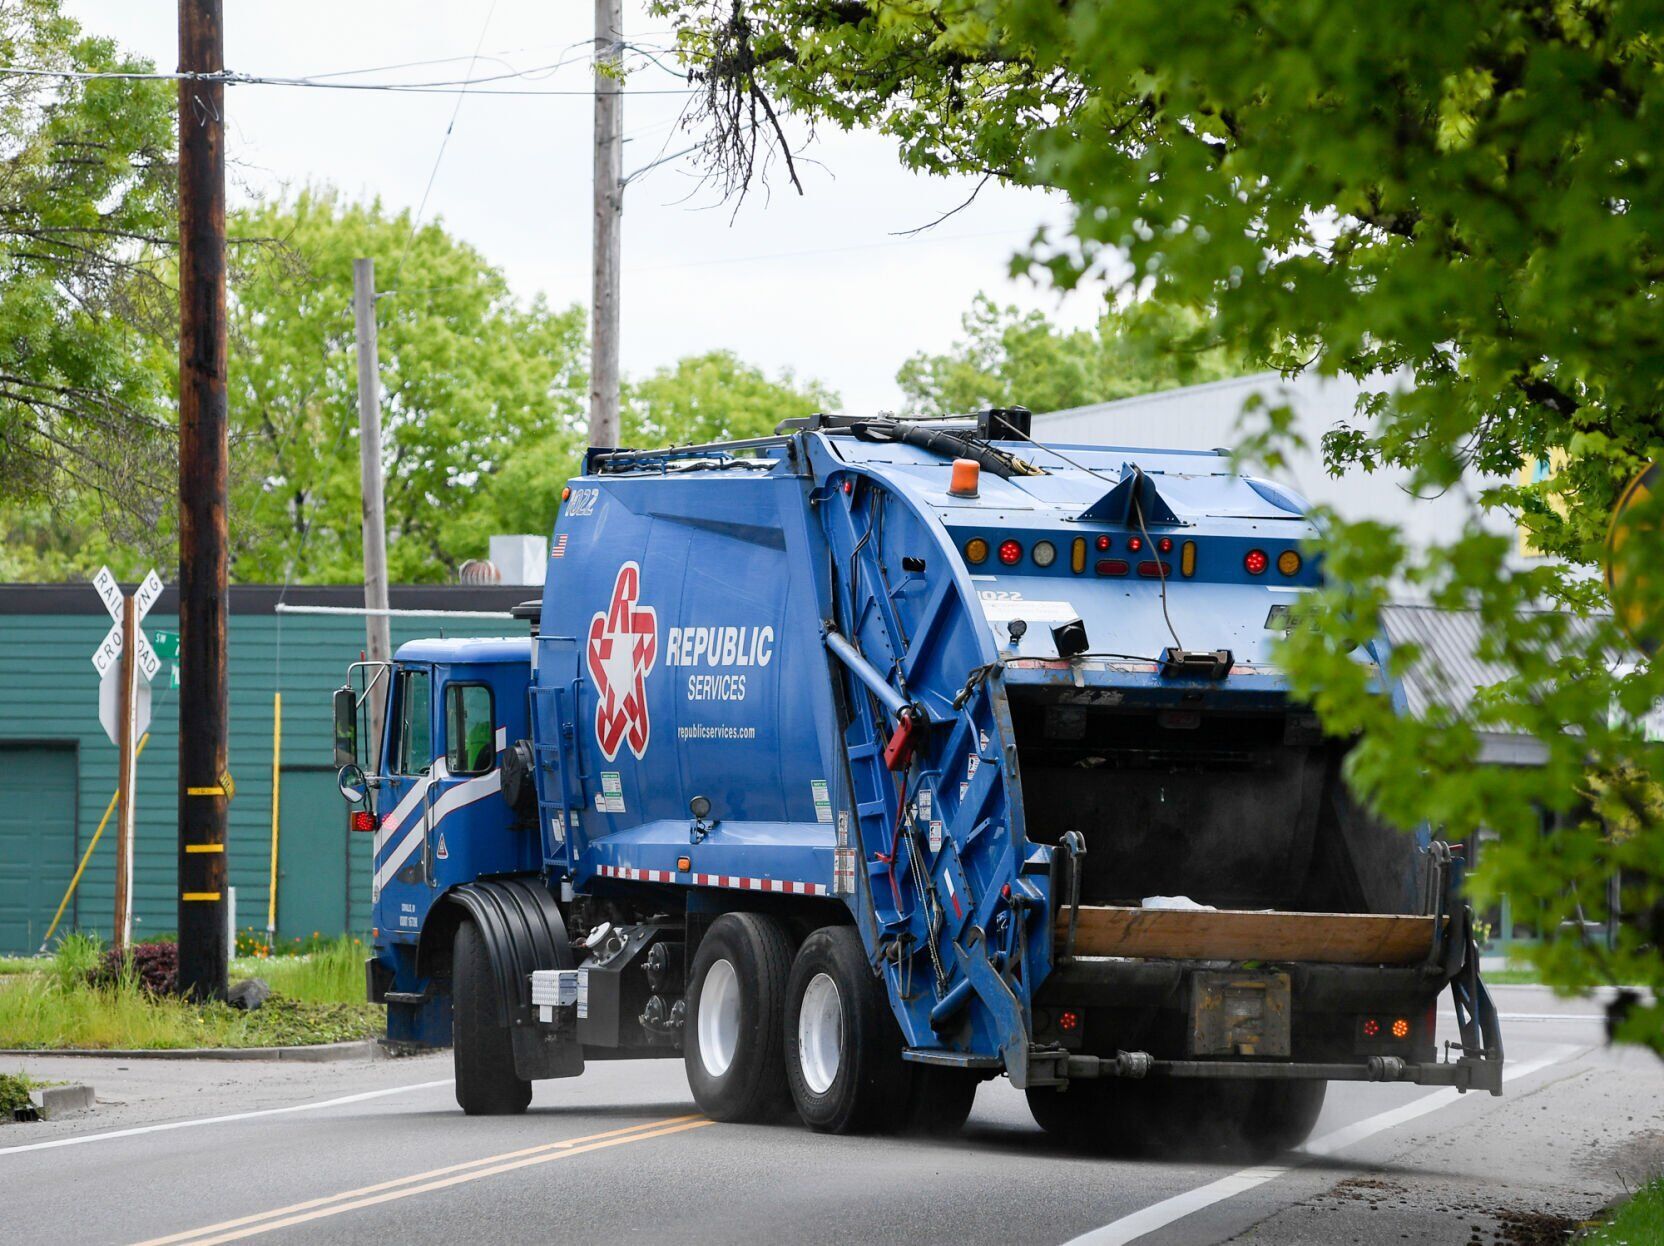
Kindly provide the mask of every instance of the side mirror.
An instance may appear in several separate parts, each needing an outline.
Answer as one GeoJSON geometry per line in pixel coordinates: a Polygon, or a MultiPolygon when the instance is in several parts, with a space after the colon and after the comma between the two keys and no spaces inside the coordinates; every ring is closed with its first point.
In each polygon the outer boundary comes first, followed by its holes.
{"type": "Polygon", "coordinates": [[[360,758],[358,745],[356,696],[349,685],[336,690],[333,697],[334,739],[334,761],[340,767],[356,766],[360,758]]]}
{"type": "Polygon", "coordinates": [[[337,775],[339,791],[345,800],[352,804],[357,804],[366,800],[368,795],[368,781],[364,772],[356,763],[349,763],[342,766],[337,775]]]}

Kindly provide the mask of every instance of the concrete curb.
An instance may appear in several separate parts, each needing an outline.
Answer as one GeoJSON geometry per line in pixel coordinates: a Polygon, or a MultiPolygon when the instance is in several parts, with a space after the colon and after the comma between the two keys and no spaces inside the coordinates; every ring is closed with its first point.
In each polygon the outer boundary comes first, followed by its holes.
{"type": "Polygon", "coordinates": [[[303,1046],[235,1048],[137,1049],[0,1049],[0,1057],[72,1057],[79,1058],[268,1061],[324,1062],[386,1058],[379,1039],[372,1039],[303,1046]]]}
{"type": "Polygon", "coordinates": [[[66,1113],[91,1110],[95,1106],[96,1098],[93,1086],[85,1084],[75,1084],[65,1086],[47,1087],[30,1092],[30,1096],[43,1117],[52,1119],[66,1113]]]}

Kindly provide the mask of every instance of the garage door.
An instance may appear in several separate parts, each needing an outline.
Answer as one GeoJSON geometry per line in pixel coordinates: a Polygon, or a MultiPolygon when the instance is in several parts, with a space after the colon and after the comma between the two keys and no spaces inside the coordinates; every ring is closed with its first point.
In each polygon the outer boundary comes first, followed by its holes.
{"type": "Polygon", "coordinates": [[[76,854],[77,760],[73,747],[0,744],[0,954],[34,953],[73,874],[76,854]]]}

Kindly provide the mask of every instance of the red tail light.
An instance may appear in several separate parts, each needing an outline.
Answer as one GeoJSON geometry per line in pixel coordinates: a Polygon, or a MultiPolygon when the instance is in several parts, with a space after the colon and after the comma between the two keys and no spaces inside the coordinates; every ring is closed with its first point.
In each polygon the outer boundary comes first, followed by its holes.
{"type": "Polygon", "coordinates": [[[1156,543],[1158,552],[1164,554],[1171,553],[1174,544],[1172,538],[1164,536],[1158,539],[1156,543]]]}
{"type": "Polygon", "coordinates": [[[1001,562],[1006,565],[1014,565],[1022,559],[1023,547],[1019,542],[1013,539],[1007,539],[1001,543],[998,549],[998,555],[1001,562]]]}
{"type": "Polygon", "coordinates": [[[1269,564],[1269,559],[1264,551],[1257,549],[1248,551],[1244,559],[1244,567],[1250,575],[1259,575],[1265,572],[1269,564]]]}
{"type": "Polygon", "coordinates": [[[1380,1024],[1375,1018],[1367,1018],[1363,1021],[1361,1029],[1363,1037],[1370,1039],[1378,1037],[1380,1033],[1380,1024]]]}
{"type": "Polygon", "coordinates": [[[1100,535],[1096,538],[1095,545],[1096,549],[1101,552],[1109,550],[1111,546],[1111,540],[1109,536],[1105,535],[1100,535]]]}
{"type": "Polygon", "coordinates": [[[1133,536],[1128,539],[1127,546],[1128,550],[1135,553],[1140,551],[1143,547],[1143,542],[1141,538],[1137,536],[1133,536]]]}
{"type": "Polygon", "coordinates": [[[355,810],[350,813],[350,831],[355,832],[375,832],[378,828],[378,818],[373,812],[362,810],[355,810]]]}
{"type": "Polygon", "coordinates": [[[1126,575],[1129,569],[1128,563],[1118,559],[1105,559],[1096,561],[1095,568],[1097,574],[1119,576],[1126,575]]]}
{"type": "Polygon", "coordinates": [[[1152,560],[1139,562],[1137,570],[1140,576],[1148,578],[1164,578],[1171,575],[1171,568],[1169,563],[1152,560]]]}

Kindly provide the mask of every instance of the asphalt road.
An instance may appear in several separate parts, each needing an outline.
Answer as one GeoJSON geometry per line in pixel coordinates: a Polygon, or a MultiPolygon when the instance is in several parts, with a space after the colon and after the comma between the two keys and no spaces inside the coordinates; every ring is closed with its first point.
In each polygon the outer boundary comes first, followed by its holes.
{"type": "Polygon", "coordinates": [[[37,1243],[210,1243],[260,1236],[269,1241],[548,1241],[1090,1243],[1544,1243],[1664,1166],[1664,1065],[1645,1052],[1607,1049],[1591,1003],[1555,1000],[1540,988],[1497,988],[1511,1070],[1504,1098],[1387,1085],[1334,1085],[1309,1147],[1262,1166],[1088,1158],[1054,1147],[1031,1121],[1022,1096],[1003,1082],[984,1084],[964,1135],[954,1142],[816,1136],[796,1125],[732,1126],[705,1121],[692,1105],[679,1060],[595,1065],[579,1080],[539,1083],[530,1113],[520,1118],[465,1118],[453,1105],[447,1057],[321,1065],[48,1058],[0,1059],[0,1069],[94,1083],[102,1102],[97,1112],[40,1124],[0,1126],[1,1240],[37,1243]]]}

